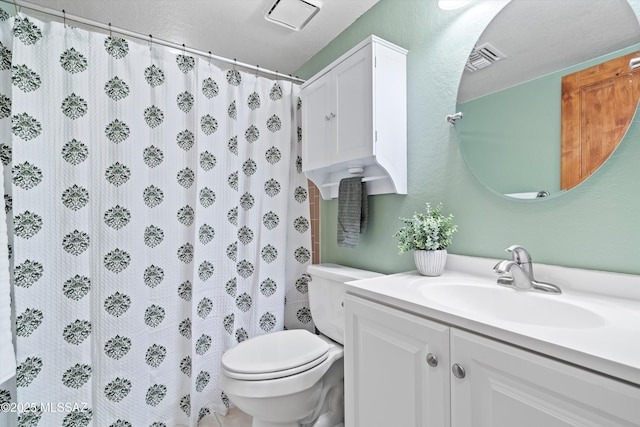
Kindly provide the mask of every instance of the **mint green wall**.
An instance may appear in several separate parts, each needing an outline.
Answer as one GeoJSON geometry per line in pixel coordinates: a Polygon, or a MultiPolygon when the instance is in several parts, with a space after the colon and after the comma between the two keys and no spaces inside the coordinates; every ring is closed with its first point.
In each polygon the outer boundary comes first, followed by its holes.
{"type": "Polygon", "coordinates": [[[499,193],[508,193],[545,190],[553,194],[560,191],[561,77],[640,49],[640,45],[637,44],[629,48],[580,64],[553,73],[458,105],[457,110],[463,112],[465,118],[457,123],[456,128],[465,160],[473,174],[484,184],[499,193]]]}
{"type": "Polygon", "coordinates": [[[457,110],[463,112],[464,116],[456,125],[456,130],[464,157],[474,175],[484,184],[501,194],[509,193],[546,190],[552,194],[560,191],[560,107],[561,87],[557,79],[541,78],[458,105],[457,110]]]}
{"type": "MultiPolygon", "coordinates": [[[[334,262],[389,273],[415,269],[411,254],[397,255],[397,243],[392,236],[400,225],[397,217],[411,215],[414,211],[423,209],[425,202],[444,202],[445,210],[454,214],[459,230],[449,251],[458,254],[505,258],[504,247],[517,243],[529,248],[535,262],[602,270],[640,274],[640,120],[634,119],[629,131],[610,160],[587,181],[569,193],[543,201],[506,199],[480,185],[467,170],[458,147],[457,134],[444,120],[445,115],[455,113],[457,88],[467,56],[487,23],[505,4],[506,0],[478,1],[457,11],[440,11],[435,0],[382,0],[296,72],[300,77],[308,78],[369,35],[374,34],[409,50],[408,61],[408,195],[381,195],[369,197],[369,228],[356,249],[338,248],[336,242],[337,200],[323,201],[321,205],[321,257],[323,262],[334,262]]],[[[640,11],[640,0],[630,0],[634,11],[640,11]]]]}
{"type": "Polygon", "coordinates": [[[16,11],[16,7],[10,4],[0,2],[0,9],[4,10],[6,12],[11,16],[15,15],[16,11]]]}

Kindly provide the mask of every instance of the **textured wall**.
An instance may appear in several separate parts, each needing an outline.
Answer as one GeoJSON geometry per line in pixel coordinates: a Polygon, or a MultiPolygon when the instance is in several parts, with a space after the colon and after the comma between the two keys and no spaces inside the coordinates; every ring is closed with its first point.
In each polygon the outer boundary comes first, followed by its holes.
{"type": "MultiPolygon", "coordinates": [[[[299,70],[297,76],[308,78],[369,35],[374,34],[408,49],[408,161],[409,195],[383,195],[370,197],[369,228],[357,249],[337,248],[336,241],[337,200],[323,201],[321,207],[321,254],[323,262],[334,262],[389,273],[414,269],[412,255],[397,255],[397,242],[392,236],[400,225],[398,216],[408,216],[424,207],[424,202],[444,202],[445,210],[454,214],[459,230],[449,251],[457,254],[507,258],[502,249],[517,242],[529,249],[535,262],[636,274],[640,274],[640,120],[636,118],[616,152],[594,176],[569,193],[542,201],[512,200],[504,198],[484,188],[468,171],[461,156],[455,131],[445,123],[444,116],[455,112],[457,88],[467,56],[487,23],[505,4],[507,0],[481,1],[456,11],[440,11],[435,0],[382,0],[299,70]]],[[[637,14],[640,10],[640,0],[630,0],[637,14]]]]}

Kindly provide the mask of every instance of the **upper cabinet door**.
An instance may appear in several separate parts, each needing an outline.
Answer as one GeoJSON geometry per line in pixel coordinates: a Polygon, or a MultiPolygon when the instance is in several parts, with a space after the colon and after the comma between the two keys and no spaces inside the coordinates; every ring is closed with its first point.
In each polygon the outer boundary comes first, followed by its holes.
{"type": "Polygon", "coordinates": [[[445,427],[449,425],[449,330],[447,326],[353,296],[345,295],[346,322],[345,341],[345,426],[350,427],[445,427]]]}
{"type": "Polygon", "coordinates": [[[326,74],[306,87],[303,94],[302,120],[304,124],[303,131],[303,140],[309,140],[303,146],[303,170],[306,171],[328,166],[332,163],[335,156],[335,149],[333,133],[332,100],[333,85],[330,74],[326,74]]]}
{"type": "Polygon", "coordinates": [[[374,143],[373,89],[372,84],[373,75],[372,48],[363,48],[341,63],[332,71],[335,84],[336,143],[336,163],[367,157],[373,155],[374,143]]]}
{"type": "Polygon", "coordinates": [[[458,378],[452,374],[451,383],[451,427],[457,427],[611,427],[640,427],[640,388],[625,384],[597,374],[520,349],[452,328],[451,333],[451,364],[457,364],[464,369],[464,377],[458,378]]]}
{"type": "Polygon", "coordinates": [[[303,171],[311,170],[373,155],[373,130],[372,53],[370,48],[363,48],[340,63],[333,69],[304,88],[303,93],[303,140],[304,153],[303,171]]]}

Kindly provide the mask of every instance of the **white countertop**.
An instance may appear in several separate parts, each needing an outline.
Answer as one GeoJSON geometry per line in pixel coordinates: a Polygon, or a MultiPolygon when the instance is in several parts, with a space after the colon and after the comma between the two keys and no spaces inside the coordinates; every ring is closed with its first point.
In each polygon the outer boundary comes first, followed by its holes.
{"type": "MultiPolygon", "coordinates": [[[[562,295],[543,295],[539,293],[522,292],[500,287],[521,300],[528,297],[538,298],[536,307],[544,306],[545,298],[551,300],[550,307],[555,301],[569,302],[579,308],[596,314],[598,321],[591,325],[583,325],[568,321],[562,327],[544,322],[537,324],[509,321],[482,307],[472,307],[475,302],[462,295],[459,306],[451,303],[443,304],[437,301],[437,291],[430,297],[429,286],[441,287],[450,284],[463,284],[482,287],[497,287],[496,278],[492,268],[498,260],[453,255],[449,255],[445,272],[440,277],[425,277],[414,271],[355,281],[347,283],[347,292],[456,327],[477,333],[527,349],[640,386],[640,276],[567,268],[555,266],[534,264],[534,275],[536,279],[556,284],[562,288],[562,295]]],[[[544,311],[533,315],[545,316],[544,311]]]]}

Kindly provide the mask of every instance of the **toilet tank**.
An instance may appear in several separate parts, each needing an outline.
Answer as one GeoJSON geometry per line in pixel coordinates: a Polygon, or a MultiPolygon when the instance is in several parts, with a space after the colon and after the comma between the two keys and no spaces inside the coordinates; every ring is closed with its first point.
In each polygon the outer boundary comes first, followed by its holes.
{"type": "Polygon", "coordinates": [[[315,264],[307,266],[307,272],[310,276],[311,280],[308,285],[310,308],[315,325],[321,333],[335,341],[344,344],[345,315],[343,302],[345,291],[345,282],[382,276],[382,274],[370,271],[353,268],[335,264],[315,264]]]}

